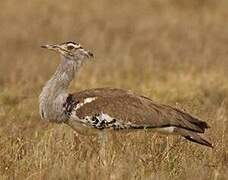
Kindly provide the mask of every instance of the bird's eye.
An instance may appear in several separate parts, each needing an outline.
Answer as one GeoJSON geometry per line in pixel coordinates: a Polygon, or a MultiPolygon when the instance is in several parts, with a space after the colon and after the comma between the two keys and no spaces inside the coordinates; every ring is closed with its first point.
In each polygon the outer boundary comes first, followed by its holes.
{"type": "Polygon", "coordinates": [[[70,50],[74,49],[74,46],[70,45],[66,47],[68,48],[66,49],[70,50]]]}

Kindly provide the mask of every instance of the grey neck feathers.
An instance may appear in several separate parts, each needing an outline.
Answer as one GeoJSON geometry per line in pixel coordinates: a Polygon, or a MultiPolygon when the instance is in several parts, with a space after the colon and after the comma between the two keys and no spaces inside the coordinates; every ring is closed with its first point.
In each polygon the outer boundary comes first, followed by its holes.
{"type": "Polygon", "coordinates": [[[81,60],[77,61],[68,59],[66,57],[62,57],[62,60],[53,76],[51,78],[46,84],[43,89],[41,93],[39,98],[40,108],[40,114],[42,119],[50,121],[58,122],[62,122],[66,119],[66,115],[64,114],[63,107],[64,102],[65,102],[68,95],[68,88],[75,75],[81,64],[81,60]]]}

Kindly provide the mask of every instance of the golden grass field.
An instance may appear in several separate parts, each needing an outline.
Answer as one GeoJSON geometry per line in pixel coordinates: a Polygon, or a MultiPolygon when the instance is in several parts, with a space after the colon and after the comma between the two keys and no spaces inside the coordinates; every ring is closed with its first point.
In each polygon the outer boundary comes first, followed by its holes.
{"type": "Polygon", "coordinates": [[[205,180],[209,179],[220,180],[228,178],[228,78],[228,2],[224,0],[148,0],[114,1],[97,0],[93,1],[85,0],[68,1],[54,0],[47,1],[39,0],[2,0],[0,14],[0,179],[86,179],[111,179],[115,180],[124,179],[200,179],[205,180]],[[158,102],[165,103],[185,109],[208,122],[211,127],[205,134],[205,138],[212,142],[216,146],[212,149],[189,142],[179,137],[168,137],[147,131],[124,134],[114,134],[108,138],[111,142],[106,145],[106,163],[99,157],[100,145],[97,137],[86,137],[79,135],[66,125],[52,124],[41,121],[38,112],[38,97],[42,87],[55,70],[59,61],[59,55],[42,49],[38,46],[48,43],[60,43],[69,40],[80,42],[86,48],[91,50],[95,55],[94,61],[86,63],[71,86],[71,91],[79,91],[83,89],[99,87],[116,87],[130,90],[147,96],[158,102]]]}

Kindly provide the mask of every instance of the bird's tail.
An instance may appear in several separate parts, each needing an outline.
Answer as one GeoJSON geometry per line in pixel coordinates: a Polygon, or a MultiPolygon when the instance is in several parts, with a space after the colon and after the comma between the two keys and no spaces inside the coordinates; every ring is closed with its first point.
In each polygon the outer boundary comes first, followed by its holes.
{"type": "Polygon", "coordinates": [[[184,137],[188,140],[199,144],[207,146],[213,148],[213,145],[211,143],[204,139],[199,135],[195,132],[192,132],[192,131],[181,128],[176,128],[175,130],[177,134],[179,134],[184,137]]]}

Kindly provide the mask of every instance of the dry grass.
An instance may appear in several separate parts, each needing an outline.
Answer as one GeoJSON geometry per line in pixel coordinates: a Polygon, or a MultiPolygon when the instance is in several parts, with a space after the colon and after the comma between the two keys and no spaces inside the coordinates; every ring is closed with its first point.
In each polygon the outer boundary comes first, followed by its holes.
{"type": "Polygon", "coordinates": [[[1,4],[0,17],[0,127],[0,179],[217,179],[226,179],[228,175],[228,124],[227,120],[228,68],[228,4],[226,0],[165,0],[161,1],[157,0],[108,1],[102,0],[93,1],[85,0],[70,1],[12,0],[3,0],[1,4]],[[38,96],[44,83],[54,71],[58,63],[58,56],[38,48],[41,44],[51,42],[61,42],[67,40],[76,40],[93,51],[96,56],[95,61],[85,65],[76,80],[72,83],[71,89],[75,91],[88,88],[109,86],[130,89],[150,97],[159,102],[180,106],[208,121],[212,128],[204,135],[216,145],[213,150],[189,142],[177,137],[169,137],[168,142],[169,146],[175,145],[172,150],[167,151],[167,140],[165,136],[161,136],[147,132],[128,134],[110,135],[111,143],[106,146],[106,165],[99,158],[100,145],[97,137],[84,137],[76,134],[70,128],[63,125],[49,124],[41,121],[38,112],[38,96]]]}

